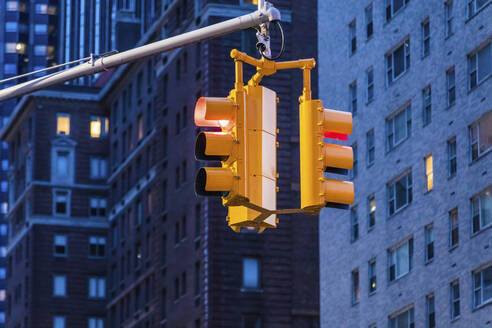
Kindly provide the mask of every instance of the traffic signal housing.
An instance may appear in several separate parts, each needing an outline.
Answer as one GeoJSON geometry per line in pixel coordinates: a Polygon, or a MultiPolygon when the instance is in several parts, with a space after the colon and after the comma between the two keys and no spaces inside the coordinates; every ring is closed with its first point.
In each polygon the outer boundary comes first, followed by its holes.
{"type": "Polygon", "coordinates": [[[232,90],[227,98],[202,97],[197,101],[195,109],[195,125],[206,128],[213,128],[214,131],[203,131],[198,134],[195,146],[195,156],[197,160],[220,162],[220,167],[203,167],[199,169],[195,182],[195,190],[197,194],[204,196],[220,196],[224,206],[228,207],[228,224],[233,230],[238,231],[243,227],[259,228],[260,229],[276,227],[276,217],[274,213],[263,220],[255,220],[261,213],[256,209],[276,210],[276,93],[267,88],[258,85],[241,87],[232,90]]]}
{"type": "Polygon", "coordinates": [[[342,174],[346,175],[353,166],[353,151],[351,147],[335,144],[325,143],[324,138],[347,140],[347,134],[352,134],[352,117],[351,113],[323,108],[321,100],[307,100],[300,103],[300,149],[301,207],[305,212],[316,215],[324,207],[347,208],[354,200],[354,188],[351,182],[333,179],[324,177],[326,173],[342,174]]]}

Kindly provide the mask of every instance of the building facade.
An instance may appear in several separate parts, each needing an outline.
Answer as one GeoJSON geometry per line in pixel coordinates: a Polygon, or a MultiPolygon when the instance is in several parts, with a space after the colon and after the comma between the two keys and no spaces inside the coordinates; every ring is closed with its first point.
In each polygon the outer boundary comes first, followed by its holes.
{"type": "Polygon", "coordinates": [[[492,323],[492,252],[490,248],[492,237],[492,179],[490,169],[492,165],[491,147],[492,131],[492,26],[490,22],[492,6],[490,1],[432,1],[428,2],[387,0],[383,1],[351,1],[342,5],[337,1],[319,1],[319,20],[331,21],[329,25],[319,25],[319,51],[331,55],[320,57],[320,94],[326,107],[351,111],[354,118],[354,131],[348,140],[354,151],[354,167],[351,173],[356,193],[354,204],[349,211],[325,210],[320,217],[320,294],[322,327],[486,327],[492,323]]]}
{"type": "MultiPolygon", "coordinates": [[[[194,159],[195,138],[199,131],[193,124],[193,108],[199,96],[225,97],[234,85],[234,65],[229,55],[231,49],[238,48],[255,55],[255,37],[253,31],[243,31],[157,56],[115,70],[100,96],[110,118],[110,171],[109,244],[111,248],[108,266],[108,293],[111,297],[108,306],[108,327],[242,327],[246,328],[273,327],[317,327],[319,323],[318,298],[317,222],[315,218],[300,216],[281,216],[278,228],[259,235],[251,232],[235,233],[227,227],[226,212],[219,199],[196,197],[194,191],[194,175],[201,164],[194,159]]],[[[302,90],[300,71],[278,73],[275,79],[265,79],[265,84],[275,90],[280,98],[278,119],[279,125],[279,207],[287,208],[299,202],[298,143],[298,97],[302,90]]],[[[254,11],[256,6],[247,1],[181,1],[164,2],[162,18],[139,40],[141,44],[168,37],[254,11]]],[[[315,20],[316,2],[276,1],[275,6],[281,10],[287,41],[285,60],[309,57],[316,53],[315,20]],[[302,38],[311,40],[306,47],[295,47],[295,40],[302,38]]],[[[247,67],[244,77],[249,78],[256,70],[247,67]]],[[[278,49],[278,37],[273,44],[278,49]]]]}
{"type": "Polygon", "coordinates": [[[107,122],[104,109],[93,100],[94,95],[87,91],[78,95],[72,94],[70,99],[61,100],[57,92],[43,96],[26,96],[17,106],[8,125],[3,129],[2,140],[9,144],[9,209],[7,216],[9,227],[9,239],[7,257],[7,292],[6,321],[8,327],[102,327],[106,313],[107,221],[106,214],[108,189],[105,182],[108,172],[107,155],[108,151],[107,122]]]}

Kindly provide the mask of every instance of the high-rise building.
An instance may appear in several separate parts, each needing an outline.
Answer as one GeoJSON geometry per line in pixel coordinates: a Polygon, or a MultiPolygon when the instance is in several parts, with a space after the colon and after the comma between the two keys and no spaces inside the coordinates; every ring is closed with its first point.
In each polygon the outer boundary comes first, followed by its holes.
{"type": "Polygon", "coordinates": [[[348,140],[354,151],[354,167],[351,173],[356,193],[355,202],[348,211],[325,210],[320,218],[320,283],[321,327],[382,327],[399,328],[422,327],[485,327],[491,324],[492,312],[492,229],[492,78],[492,2],[475,0],[459,1],[347,1],[341,6],[338,0],[319,1],[318,20],[331,22],[318,27],[320,59],[319,66],[319,92],[327,107],[350,110],[354,118],[354,131],[348,140]]]}
{"type": "MultiPolygon", "coordinates": [[[[110,118],[110,174],[107,182],[110,187],[108,294],[111,298],[108,305],[108,327],[233,327],[256,328],[278,325],[284,327],[318,327],[318,300],[317,219],[303,216],[281,216],[278,228],[258,234],[250,231],[235,233],[227,226],[226,212],[219,199],[196,197],[194,191],[194,175],[200,165],[194,158],[195,137],[200,130],[193,125],[193,108],[199,96],[226,96],[234,86],[234,64],[229,55],[231,49],[238,48],[256,56],[254,31],[243,31],[160,55],[116,69],[99,96],[110,118]]],[[[265,84],[278,92],[279,152],[279,207],[290,207],[299,203],[298,98],[302,90],[302,72],[290,70],[265,79],[265,84]]],[[[165,38],[254,11],[256,6],[247,1],[180,1],[165,2],[161,19],[145,35],[140,44],[165,38]]],[[[274,5],[281,10],[287,45],[284,60],[313,56],[316,52],[315,21],[316,1],[275,1],[274,5]],[[303,47],[296,46],[302,39],[303,47]]],[[[245,79],[251,77],[256,70],[249,66],[245,71],[245,79]]],[[[274,38],[274,51],[278,51],[280,38],[274,38]]]]}

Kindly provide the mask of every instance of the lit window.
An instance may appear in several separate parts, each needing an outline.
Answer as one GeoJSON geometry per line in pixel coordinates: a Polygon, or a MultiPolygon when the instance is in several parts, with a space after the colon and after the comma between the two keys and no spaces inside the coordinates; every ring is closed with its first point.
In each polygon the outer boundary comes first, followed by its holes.
{"type": "Polygon", "coordinates": [[[49,27],[45,24],[35,24],[34,27],[34,33],[37,35],[42,35],[47,34],[48,28],[49,27]]]}
{"type": "Polygon", "coordinates": [[[15,64],[11,64],[9,63],[4,65],[4,73],[7,74],[16,74],[17,72],[17,66],[15,64]]]}
{"type": "Polygon", "coordinates": [[[55,191],[55,214],[60,215],[68,215],[69,211],[69,195],[68,191],[55,191]]]}
{"type": "Polygon", "coordinates": [[[454,280],[456,281],[451,282],[450,286],[451,306],[451,318],[452,320],[458,318],[460,315],[460,287],[459,280],[454,280]]]}
{"type": "Polygon", "coordinates": [[[65,235],[55,235],[54,238],[54,243],[53,248],[54,256],[66,256],[68,252],[67,249],[67,236],[65,235]]]}
{"type": "Polygon", "coordinates": [[[5,25],[5,32],[18,32],[18,23],[16,22],[6,22],[5,25]]]}
{"type": "Polygon", "coordinates": [[[45,56],[47,52],[47,47],[44,45],[38,45],[34,46],[34,54],[37,56],[45,56]]]}
{"type": "Polygon", "coordinates": [[[89,279],[89,297],[92,298],[105,298],[106,279],[101,277],[92,277],[90,278],[89,279]]]}
{"type": "Polygon", "coordinates": [[[401,245],[388,251],[388,259],[389,267],[388,269],[389,281],[393,281],[398,279],[403,276],[411,270],[413,261],[413,239],[410,239],[401,245]]]}
{"type": "Polygon", "coordinates": [[[454,17],[453,6],[453,0],[448,0],[445,4],[445,8],[446,28],[446,37],[447,37],[451,36],[454,32],[454,26],[453,21],[454,17]]]}
{"type": "Polygon", "coordinates": [[[0,279],[6,279],[6,268],[0,268],[0,279]]]}
{"type": "Polygon", "coordinates": [[[58,113],[57,116],[57,134],[60,135],[70,135],[70,115],[68,114],[64,114],[58,113]]]}
{"type": "Polygon", "coordinates": [[[484,229],[492,224],[492,188],[489,188],[471,199],[472,211],[472,232],[476,233],[484,229]]]}
{"type": "Polygon", "coordinates": [[[369,261],[368,266],[369,286],[369,292],[370,294],[375,292],[377,288],[376,269],[376,261],[374,258],[373,260],[369,261]]]}
{"type": "Polygon", "coordinates": [[[66,328],[66,318],[64,317],[59,316],[55,316],[53,319],[53,328],[66,328]]]}
{"type": "Polygon", "coordinates": [[[19,3],[18,1],[7,1],[6,4],[6,10],[9,11],[19,11],[20,8],[19,3]]]}
{"type": "Polygon", "coordinates": [[[260,288],[260,271],[259,260],[256,258],[243,258],[243,282],[242,287],[245,289],[256,289],[260,288]]]}
{"type": "Polygon", "coordinates": [[[6,53],[14,53],[23,54],[25,53],[26,45],[23,43],[5,43],[5,49],[6,53]]]}
{"type": "Polygon", "coordinates": [[[412,199],[412,172],[410,172],[398,179],[398,180],[387,185],[388,205],[388,215],[391,216],[399,210],[403,208],[407,205],[411,203],[412,199]]]}
{"type": "Polygon", "coordinates": [[[1,257],[5,258],[7,255],[7,250],[6,246],[1,246],[0,249],[0,257],[1,257]]]}
{"type": "Polygon", "coordinates": [[[458,245],[459,241],[459,234],[458,209],[456,208],[449,212],[449,247],[452,248],[458,245]]]}
{"type": "Polygon", "coordinates": [[[474,308],[492,301],[492,265],[473,274],[473,282],[474,302],[473,304],[474,308]]]}
{"type": "Polygon", "coordinates": [[[144,134],[143,128],[144,130],[143,123],[143,118],[142,114],[140,114],[137,119],[137,139],[140,140],[143,138],[144,134]]]}
{"type": "Polygon", "coordinates": [[[488,4],[490,3],[490,0],[468,0],[468,6],[467,8],[468,18],[470,18],[483,8],[488,4]]]}
{"type": "Polygon", "coordinates": [[[414,321],[414,308],[412,307],[402,312],[401,311],[395,314],[389,316],[388,321],[389,319],[389,323],[388,327],[391,328],[412,328],[415,326],[414,321]]]}
{"type": "Polygon", "coordinates": [[[478,51],[468,56],[469,72],[469,88],[470,90],[474,88],[492,74],[492,43],[487,43],[489,44],[482,48],[478,51]]]}
{"type": "Polygon", "coordinates": [[[422,57],[429,55],[430,51],[430,23],[428,19],[421,24],[422,44],[422,57]]]}
{"type": "Polygon", "coordinates": [[[5,301],[6,297],[6,290],[4,289],[0,289],[0,301],[5,301]]]}
{"type": "Polygon", "coordinates": [[[88,328],[104,328],[104,323],[103,325],[104,319],[100,318],[89,318],[88,323],[88,328]]]}
{"type": "Polygon", "coordinates": [[[8,188],[8,183],[6,181],[2,181],[0,184],[1,188],[0,186],[2,192],[6,192],[8,188]]]}
{"type": "Polygon", "coordinates": [[[53,295],[56,296],[66,296],[66,276],[62,275],[55,275],[53,278],[53,295]]]}
{"type": "Polygon", "coordinates": [[[434,242],[433,225],[430,225],[425,228],[425,262],[429,262],[433,259],[434,255],[434,242]]]}
{"type": "Polygon", "coordinates": [[[408,4],[409,0],[386,0],[386,20],[387,22],[391,20],[391,18],[408,4]]]}
{"type": "Polygon", "coordinates": [[[386,55],[386,81],[388,86],[390,85],[410,68],[410,42],[408,38],[397,48],[391,52],[386,55]]]}
{"type": "Polygon", "coordinates": [[[431,154],[430,156],[426,157],[425,160],[425,171],[427,186],[427,191],[429,191],[433,189],[433,158],[431,154]]]}
{"type": "Polygon", "coordinates": [[[492,149],[492,111],[490,111],[485,114],[477,121],[472,124],[469,128],[470,146],[470,160],[474,161],[487,152],[492,149]]]}
{"type": "Polygon", "coordinates": [[[0,203],[0,212],[3,214],[7,214],[8,210],[8,204],[7,202],[4,202],[0,203]]]}
{"type": "Polygon", "coordinates": [[[104,237],[91,236],[89,239],[89,257],[104,258],[105,256],[106,242],[106,238],[104,237]]]}
{"type": "Polygon", "coordinates": [[[106,216],[106,199],[102,198],[91,198],[90,201],[90,216],[97,217],[102,217],[106,216]]]}
{"type": "Polygon", "coordinates": [[[93,138],[99,138],[107,135],[109,127],[108,119],[104,117],[92,116],[91,115],[90,128],[90,136],[93,138]]]}
{"type": "Polygon", "coordinates": [[[90,175],[92,179],[101,179],[106,177],[107,175],[107,161],[105,158],[97,157],[91,157],[90,162],[90,168],[91,172],[90,175]]]}
{"type": "Polygon", "coordinates": [[[403,110],[399,111],[395,114],[386,120],[386,134],[387,140],[386,144],[387,148],[387,151],[390,151],[405,140],[411,135],[411,108],[408,104],[403,110]]]}
{"type": "Polygon", "coordinates": [[[435,328],[436,326],[435,313],[435,299],[434,294],[431,294],[426,296],[426,328],[435,328]]]}
{"type": "Polygon", "coordinates": [[[47,14],[48,10],[48,5],[44,4],[36,4],[35,9],[36,14],[47,14]]]}

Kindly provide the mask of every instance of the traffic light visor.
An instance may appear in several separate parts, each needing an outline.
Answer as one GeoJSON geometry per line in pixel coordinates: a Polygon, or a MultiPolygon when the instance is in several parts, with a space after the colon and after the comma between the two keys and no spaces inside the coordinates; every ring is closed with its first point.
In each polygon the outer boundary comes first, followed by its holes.
{"type": "Polygon", "coordinates": [[[234,103],[228,98],[204,97],[200,97],[195,106],[194,116],[195,124],[202,127],[218,127],[227,128],[234,122],[234,103]]]}
{"type": "Polygon", "coordinates": [[[197,137],[195,145],[195,156],[197,160],[225,161],[231,155],[232,151],[233,143],[233,139],[232,135],[226,132],[200,132],[197,137]]]}
{"type": "Polygon", "coordinates": [[[195,183],[195,190],[198,195],[207,196],[223,196],[229,192],[233,189],[233,174],[231,170],[227,168],[209,167],[203,167],[205,168],[200,168],[196,176],[195,183]]]}

